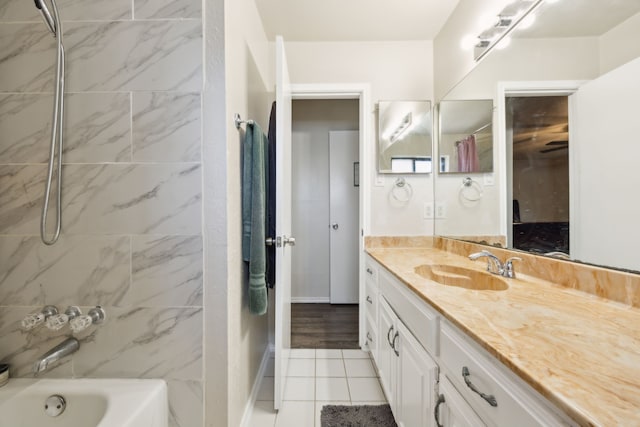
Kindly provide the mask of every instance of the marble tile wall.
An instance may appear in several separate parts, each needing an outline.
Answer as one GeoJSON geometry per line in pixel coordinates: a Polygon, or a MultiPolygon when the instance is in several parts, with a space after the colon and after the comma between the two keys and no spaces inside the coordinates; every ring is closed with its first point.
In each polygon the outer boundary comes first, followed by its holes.
{"type": "Polygon", "coordinates": [[[28,333],[19,329],[22,317],[48,303],[63,309],[72,304],[86,309],[101,304],[109,316],[104,324],[80,334],[81,350],[47,373],[43,377],[121,377],[166,379],[169,389],[171,427],[203,426],[203,288],[201,100],[202,80],[202,13],[200,0],[58,0],[67,57],[67,83],[63,180],[63,233],[58,243],[50,247],[40,243],[39,228],[52,114],[55,43],[30,0],[3,0],[0,4],[0,361],[11,363],[13,376],[30,376],[34,360],[69,334],[68,329],[55,333],[43,328],[28,333]]]}

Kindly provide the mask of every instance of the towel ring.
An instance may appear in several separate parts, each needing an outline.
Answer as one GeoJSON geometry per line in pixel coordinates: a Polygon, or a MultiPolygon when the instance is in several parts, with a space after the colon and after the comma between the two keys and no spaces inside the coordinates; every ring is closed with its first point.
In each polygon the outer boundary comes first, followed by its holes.
{"type": "Polygon", "coordinates": [[[460,196],[466,200],[473,202],[478,201],[482,198],[483,194],[483,189],[481,185],[470,177],[465,177],[463,181],[459,191],[460,196]]]}
{"type": "Polygon", "coordinates": [[[403,178],[398,178],[395,182],[392,188],[391,193],[392,197],[397,201],[402,203],[406,203],[410,201],[413,195],[413,189],[410,183],[403,178]],[[400,190],[404,190],[401,194],[400,190]],[[403,193],[405,197],[401,197],[403,193]]]}

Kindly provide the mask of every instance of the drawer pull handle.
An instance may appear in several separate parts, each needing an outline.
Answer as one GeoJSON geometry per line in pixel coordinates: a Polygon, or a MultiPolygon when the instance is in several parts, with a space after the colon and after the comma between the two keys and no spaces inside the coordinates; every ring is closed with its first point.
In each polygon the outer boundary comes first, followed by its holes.
{"type": "Polygon", "coordinates": [[[373,340],[370,334],[370,332],[367,332],[366,337],[367,335],[367,340],[373,342],[373,340]]]}
{"type": "Polygon", "coordinates": [[[479,391],[473,384],[469,378],[470,374],[468,367],[464,366],[462,369],[462,375],[464,380],[466,384],[472,391],[476,393],[486,401],[493,407],[497,407],[498,406],[496,398],[492,395],[488,395],[479,391]]]}
{"type": "Polygon", "coordinates": [[[370,296],[367,296],[366,299],[367,302],[371,304],[373,304],[373,302],[370,296]]]}
{"type": "Polygon", "coordinates": [[[439,406],[443,403],[445,403],[445,396],[441,393],[438,397],[437,403],[435,407],[434,413],[434,417],[436,422],[436,426],[438,427],[442,427],[444,426],[440,423],[439,414],[439,406]]]}
{"type": "Polygon", "coordinates": [[[396,332],[393,338],[392,344],[392,348],[397,357],[398,355],[399,357],[399,353],[395,346],[396,342],[396,340],[399,336],[399,332],[396,332]]]}
{"type": "Polygon", "coordinates": [[[389,345],[392,346],[393,346],[392,342],[391,341],[390,335],[393,331],[394,330],[394,326],[392,325],[389,329],[387,335],[387,340],[389,345]]]}
{"type": "Polygon", "coordinates": [[[367,268],[366,271],[368,274],[373,275],[373,270],[371,268],[367,268]]]}

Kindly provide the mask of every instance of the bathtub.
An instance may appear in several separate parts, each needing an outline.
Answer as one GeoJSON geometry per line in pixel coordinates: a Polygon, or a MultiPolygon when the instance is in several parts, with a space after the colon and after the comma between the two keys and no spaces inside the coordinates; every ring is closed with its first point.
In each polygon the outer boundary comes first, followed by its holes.
{"type": "MultiPolygon", "coordinates": [[[[112,379],[11,379],[8,384],[0,388],[0,427],[168,427],[167,385],[163,380],[112,379]],[[55,417],[49,414],[59,412],[58,404],[45,406],[50,396],[61,396],[64,401],[64,411],[55,417]]],[[[53,401],[60,402],[57,397],[53,401]]]]}

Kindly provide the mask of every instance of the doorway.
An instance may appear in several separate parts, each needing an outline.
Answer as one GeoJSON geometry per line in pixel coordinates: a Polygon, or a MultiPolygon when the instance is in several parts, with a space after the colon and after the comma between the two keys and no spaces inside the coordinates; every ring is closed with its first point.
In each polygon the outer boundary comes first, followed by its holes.
{"type": "Polygon", "coordinates": [[[292,232],[297,238],[296,250],[292,253],[291,316],[291,348],[359,348],[359,273],[359,180],[359,141],[360,105],[358,99],[297,99],[292,102],[292,232]]]}
{"type": "Polygon", "coordinates": [[[506,99],[507,134],[512,136],[507,142],[511,149],[511,167],[510,171],[512,218],[511,224],[512,240],[509,247],[541,254],[569,254],[570,199],[569,184],[569,118],[568,95],[559,96],[513,96],[506,99]]]}

